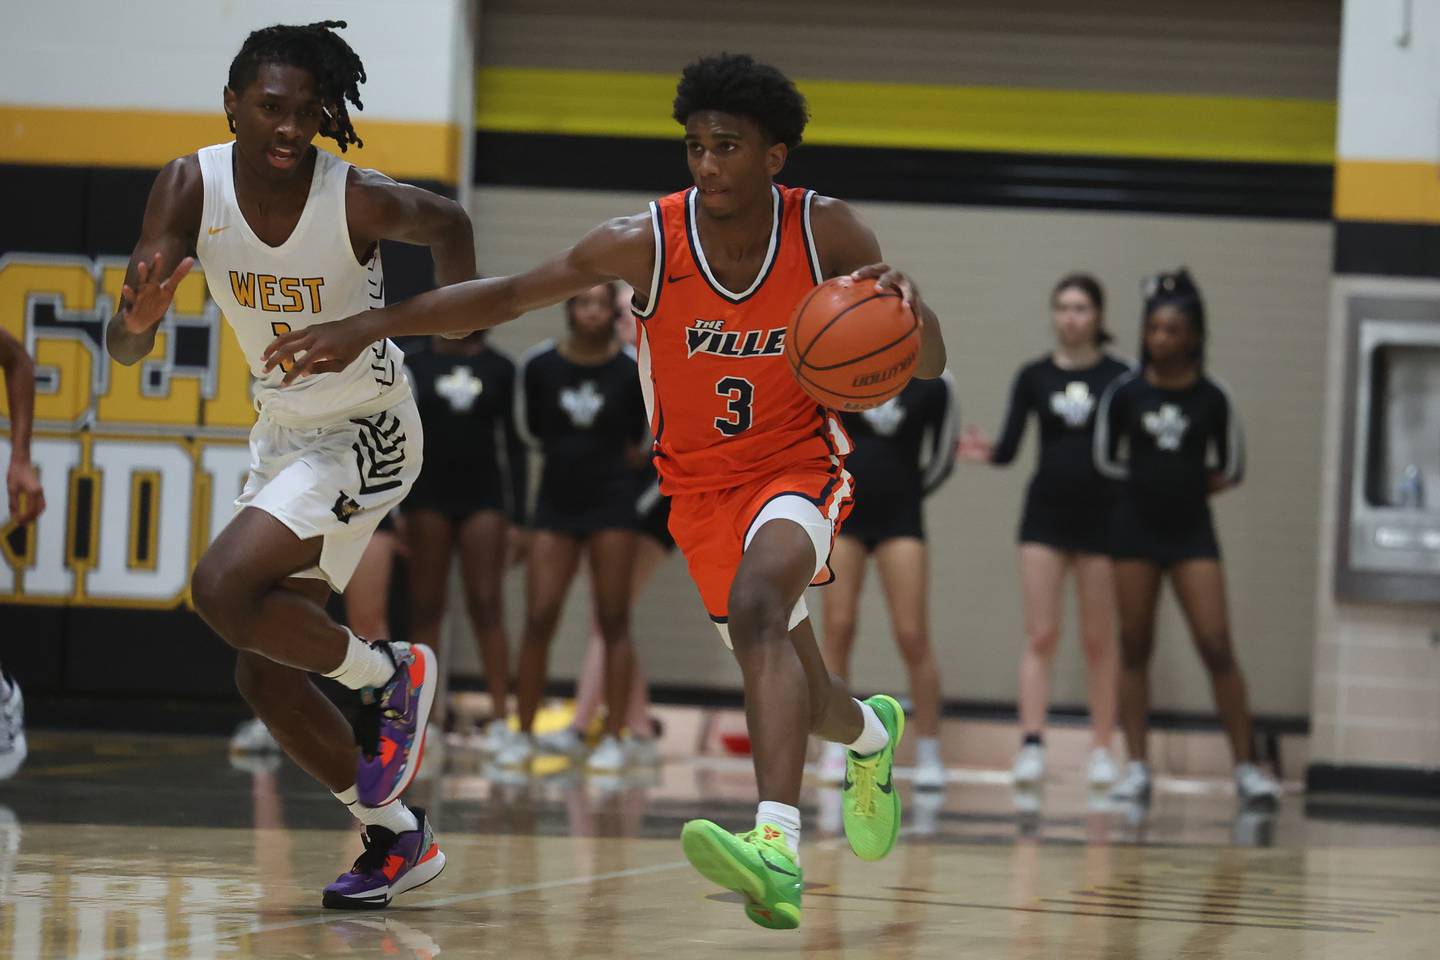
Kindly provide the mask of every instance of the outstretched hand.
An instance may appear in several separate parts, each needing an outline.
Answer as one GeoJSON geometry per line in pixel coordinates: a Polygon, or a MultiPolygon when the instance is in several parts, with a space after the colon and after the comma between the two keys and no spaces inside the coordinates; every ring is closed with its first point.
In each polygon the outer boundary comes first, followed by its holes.
{"type": "Polygon", "coordinates": [[[44,492],[38,473],[32,463],[11,461],[7,476],[8,509],[11,522],[18,526],[23,526],[38,518],[46,507],[44,492]]]}
{"type": "Polygon", "coordinates": [[[279,334],[264,350],[263,357],[267,373],[279,366],[284,372],[283,385],[289,385],[302,376],[344,370],[374,339],[363,329],[363,314],[339,320],[321,323],[279,334]]]}
{"type": "Polygon", "coordinates": [[[122,321],[126,330],[133,334],[145,333],[159,323],[169,309],[176,289],[194,266],[196,260],[192,257],[186,257],[179,262],[168,278],[161,280],[161,254],[157,252],[150,261],[141,260],[136,263],[138,282],[134,289],[127,283],[121,288],[122,310],[122,321]]]}
{"type": "Polygon", "coordinates": [[[989,439],[978,427],[971,425],[965,428],[956,444],[956,457],[962,461],[976,463],[990,463],[994,446],[989,439]]]}

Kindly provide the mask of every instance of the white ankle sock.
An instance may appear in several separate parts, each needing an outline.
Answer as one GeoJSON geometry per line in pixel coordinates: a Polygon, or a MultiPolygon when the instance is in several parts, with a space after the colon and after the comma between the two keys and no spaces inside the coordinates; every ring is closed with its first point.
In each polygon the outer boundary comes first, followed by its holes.
{"type": "Polygon", "coordinates": [[[412,812],[398,799],[378,808],[370,808],[359,804],[357,790],[353,786],[345,791],[333,794],[363,825],[383,827],[397,834],[417,829],[418,821],[412,812]]]}
{"type": "Polygon", "coordinates": [[[882,750],[889,743],[889,732],[874,710],[869,704],[856,700],[856,704],[860,708],[864,722],[862,730],[854,742],[845,745],[858,756],[867,756],[882,750]]]}
{"type": "Polygon", "coordinates": [[[915,757],[917,765],[933,764],[937,765],[941,763],[939,738],[934,737],[921,737],[917,739],[915,757]]]}
{"type": "Polygon", "coordinates": [[[799,809],[793,806],[771,801],[761,801],[757,807],[756,826],[768,824],[778,828],[783,834],[790,849],[796,856],[798,861],[801,826],[801,815],[799,809]]]}
{"type": "Polygon", "coordinates": [[[348,644],[344,658],[338,667],[324,675],[351,689],[373,688],[382,686],[390,680],[396,669],[395,664],[384,650],[363,641],[345,627],[348,637],[348,644]]]}

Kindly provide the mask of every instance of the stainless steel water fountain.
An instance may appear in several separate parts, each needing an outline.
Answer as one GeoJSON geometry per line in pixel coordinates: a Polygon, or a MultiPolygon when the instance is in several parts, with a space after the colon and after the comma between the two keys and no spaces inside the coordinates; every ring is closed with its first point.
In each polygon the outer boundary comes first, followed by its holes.
{"type": "Polygon", "coordinates": [[[1440,298],[1355,296],[1348,299],[1346,404],[1342,450],[1336,593],[1346,599],[1440,604],[1440,298]]]}

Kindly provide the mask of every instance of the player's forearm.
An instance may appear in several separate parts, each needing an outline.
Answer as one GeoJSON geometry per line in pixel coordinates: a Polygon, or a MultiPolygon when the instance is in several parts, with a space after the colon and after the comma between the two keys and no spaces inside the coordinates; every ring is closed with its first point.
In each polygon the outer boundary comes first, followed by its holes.
{"type": "Polygon", "coordinates": [[[941,376],[947,366],[947,355],[939,320],[929,306],[923,306],[923,322],[921,328],[921,346],[915,376],[925,379],[933,379],[941,376]]]}
{"type": "Polygon", "coordinates": [[[365,325],[368,340],[374,341],[382,338],[456,333],[487,329],[516,318],[521,312],[516,306],[513,280],[507,276],[466,281],[438,288],[382,309],[368,311],[356,316],[353,321],[365,325]]]}
{"type": "Polygon", "coordinates": [[[149,355],[153,348],[156,334],[156,327],[152,327],[142,333],[136,334],[126,329],[121,316],[118,314],[111,318],[106,330],[106,347],[112,358],[123,365],[130,366],[149,355]]]}
{"type": "Polygon", "coordinates": [[[476,262],[473,231],[469,217],[457,208],[458,214],[447,226],[442,236],[430,244],[436,284],[441,287],[476,279],[476,262]]]}
{"type": "Polygon", "coordinates": [[[35,394],[34,364],[30,357],[22,350],[16,350],[10,362],[5,365],[5,372],[10,428],[11,463],[29,463],[35,394]]]}

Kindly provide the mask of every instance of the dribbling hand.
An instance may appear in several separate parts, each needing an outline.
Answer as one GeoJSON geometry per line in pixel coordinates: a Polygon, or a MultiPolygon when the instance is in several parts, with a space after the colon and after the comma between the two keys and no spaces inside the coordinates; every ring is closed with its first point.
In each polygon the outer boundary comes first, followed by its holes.
{"type": "Polygon", "coordinates": [[[907,274],[884,263],[877,263],[859,269],[850,274],[852,280],[874,279],[878,288],[882,290],[892,290],[899,293],[905,305],[913,311],[922,324],[924,313],[920,292],[917,284],[907,274]]]}
{"type": "Polygon", "coordinates": [[[136,263],[138,282],[135,288],[126,283],[121,288],[122,311],[122,322],[126,330],[132,334],[146,333],[163,319],[170,306],[176,289],[194,266],[196,260],[192,257],[186,257],[179,262],[169,277],[161,281],[161,254],[157,252],[150,261],[141,260],[136,263]]]}

